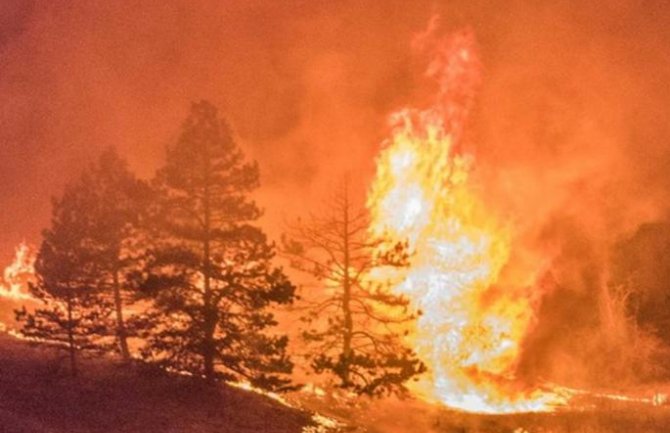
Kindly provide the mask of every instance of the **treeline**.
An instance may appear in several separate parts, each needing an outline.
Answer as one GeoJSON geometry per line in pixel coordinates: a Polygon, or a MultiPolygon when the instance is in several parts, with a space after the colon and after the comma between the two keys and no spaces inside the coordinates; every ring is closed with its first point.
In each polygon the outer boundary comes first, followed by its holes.
{"type": "Polygon", "coordinates": [[[278,249],[256,224],[262,212],[249,195],[259,186],[259,166],[245,158],[228,125],[209,101],[194,103],[177,140],[167,147],[165,163],[150,181],[138,180],[115,150],[108,150],[53,202],[51,225],[44,233],[35,264],[36,282],[29,287],[33,296],[43,302],[38,309],[16,311],[23,335],[67,346],[71,374],[77,375],[79,353],[102,355],[116,352],[125,363],[135,359],[174,371],[187,372],[211,382],[218,380],[246,381],[266,389],[281,390],[296,387],[287,336],[278,329],[277,308],[296,304],[289,314],[300,315],[310,365],[315,372],[327,374],[335,384],[360,394],[376,395],[403,391],[405,382],[423,371],[424,367],[400,340],[400,326],[413,317],[405,300],[390,294],[379,284],[366,283],[364,276],[376,264],[402,266],[402,248],[383,257],[374,253],[374,243],[366,238],[365,217],[348,200],[346,188],[336,194],[324,217],[294,224],[278,249]],[[296,287],[273,261],[278,251],[291,258],[292,265],[311,276],[318,286],[298,299],[296,287]]]}

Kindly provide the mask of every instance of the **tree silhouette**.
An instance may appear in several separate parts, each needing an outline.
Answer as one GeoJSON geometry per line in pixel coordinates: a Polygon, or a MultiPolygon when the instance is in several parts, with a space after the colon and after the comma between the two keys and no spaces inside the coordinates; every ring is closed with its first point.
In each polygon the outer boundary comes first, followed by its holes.
{"type": "Polygon", "coordinates": [[[149,203],[150,191],[147,185],[137,179],[128,169],[125,162],[117,154],[113,148],[104,151],[97,163],[84,172],[78,185],[82,199],[81,206],[88,221],[86,235],[87,254],[92,263],[96,284],[102,295],[109,297],[114,307],[114,332],[119,350],[124,360],[128,360],[130,356],[127,339],[130,331],[124,314],[127,304],[133,301],[134,295],[131,277],[138,265],[137,240],[143,209],[149,203]]]}
{"type": "Polygon", "coordinates": [[[72,376],[77,375],[76,353],[81,350],[98,348],[97,340],[105,331],[106,320],[111,311],[111,305],[99,296],[95,268],[85,241],[90,228],[90,221],[86,216],[84,205],[86,201],[80,188],[75,185],[69,185],[60,200],[54,200],[53,207],[51,228],[43,232],[43,240],[35,262],[36,283],[30,285],[31,294],[44,303],[44,308],[37,308],[31,314],[24,308],[17,312],[17,320],[22,323],[21,333],[30,338],[65,344],[68,348],[72,376]]]}
{"type": "Polygon", "coordinates": [[[337,376],[340,386],[360,394],[375,395],[404,392],[403,383],[424,370],[423,364],[417,360],[411,350],[401,344],[402,324],[413,318],[406,300],[389,292],[384,286],[367,278],[370,271],[380,264],[402,266],[408,258],[402,245],[380,256],[374,253],[378,242],[370,239],[367,232],[368,224],[367,212],[351,204],[346,183],[330,200],[324,213],[293,225],[283,237],[283,254],[290,259],[293,267],[307,273],[318,281],[318,294],[305,295],[304,306],[308,313],[305,320],[309,325],[303,336],[312,347],[312,366],[317,373],[328,371],[337,376]]]}
{"type": "Polygon", "coordinates": [[[288,337],[270,334],[266,329],[278,323],[268,308],[273,304],[287,304],[293,301],[294,288],[282,271],[271,264],[275,249],[260,229],[252,225],[261,213],[256,204],[247,197],[259,184],[258,166],[254,163],[247,163],[233,138],[227,123],[218,116],[216,108],[207,101],[193,104],[178,141],[167,149],[166,165],[157,173],[155,184],[160,198],[153,212],[155,219],[154,244],[149,251],[143,285],[144,294],[153,300],[156,311],[153,317],[154,325],[144,352],[146,358],[170,367],[189,371],[212,380],[218,377],[237,380],[244,379],[262,387],[279,388],[290,382],[279,373],[291,373],[292,366],[285,352],[288,337]]]}

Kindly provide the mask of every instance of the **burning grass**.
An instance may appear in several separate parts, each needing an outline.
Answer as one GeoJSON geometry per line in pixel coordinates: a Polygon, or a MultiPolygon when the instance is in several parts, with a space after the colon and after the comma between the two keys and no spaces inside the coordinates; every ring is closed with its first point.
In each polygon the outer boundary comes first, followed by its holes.
{"type": "Polygon", "coordinates": [[[566,411],[547,414],[476,415],[461,413],[445,413],[437,417],[434,422],[433,428],[435,432],[454,433],[478,432],[495,433],[654,433],[666,432],[670,422],[670,409],[644,406],[614,409],[600,409],[585,411],[566,411]]]}
{"type": "Polygon", "coordinates": [[[122,367],[109,358],[84,361],[86,367],[84,377],[70,379],[60,347],[28,344],[8,336],[0,336],[0,424],[2,432],[143,432],[285,432],[318,433],[337,432],[402,433],[418,431],[436,433],[625,433],[665,433],[670,423],[670,406],[663,405],[663,397],[670,389],[670,385],[638,388],[626,393],[564,390],[572,396],[568,405],[549,413],[477,414],[451,410],[415,399],[372,400],[352,397],[340,392],[301,392],[286,396],[279,401],[248,390],[225,386],[210,388],[200,381],[187,376],[169,375],[152,367],[136,365],[131,368],[122,367]],[[285,402],[305,410],[288,407],[285,402]],[[314,416],[309,411],[324,414],[314,416]]]}
{"type": "MultiPolygon", "coordinates": [[[[555,412],[502,414],[477,414],[447,409],[441,406],[429,404],[413,399],[359,403],[355,405],[333,404],[333,400],[323,401],[321,410],[328,414],[347,421],[349,431],[376,433],[403,433],[412,432],[435,433],[632,433],[666,433],[670,424],[670,406],[653,406],[650,401],[630,399],[626,400],[588,394],[573,400],[572,404],[555,412]]],[[[310,402],[311,407],[319,407],[318,403],[310,402]]]]}

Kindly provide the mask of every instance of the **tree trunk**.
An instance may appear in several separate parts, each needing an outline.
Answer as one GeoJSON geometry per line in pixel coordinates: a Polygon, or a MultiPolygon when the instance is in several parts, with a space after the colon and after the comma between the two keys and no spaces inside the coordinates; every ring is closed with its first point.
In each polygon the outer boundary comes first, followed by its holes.
{"type": "Polygon", "coordinates": [[[214,333],[216,326],[216,313],[212,304],[212,298],[210,276],[210,252],[209,239],[206,239],[204,243],[204,333],[204,342],[203,352],[205,376],[208,382],[214,381],[214,358],[215,354],[214,341],[214,333]]]}
{"type": "Polygon", "coordinates": [[[211,288],[211,259],[210,242],[211,220],[209,181],[209,157],[205,158],[205,181],[203,201],[204,217],[203,261],[204,290],[203,297],[204,327],[203,356],[205,377],[208,382],[213,382],[215,378],[214,364],[215,350],[214,334],[216,327],[217,317],[215,307],[213,304],[211,288]]]}
{"type": "Polygon", "coordinates": [[[343,342],[343,368],[342,377],[343,385],[347,386],[350,382],[350,367],[352,351],[351,345],[353,330],[353,319],[350,305],[351,299],[351,279],[349,273],[350,264],[349,237],[349,206],[347,192],[345,189],[343,220],[343,250],[344,254],[343,263],[343,295],[342,304],[344,319],[343,342]]]}
{"type": "Polygon", "coordinates": [[[76,350],[74,338],[74,326],[73,315],[72,296],[68,295],[66,300],[68,321],[67,326],[68,340],[68,344],[70,363],[70,369],[72,377],[76,377],[78,373],[77,369],[76,358],[76,350]]]}
{"type": "Polygon", "coordinates": [[[118,269],[115,269],[113,275],[113,286],[115,307],[117,327],[116,331],[120,352],[123,359],[127,363],[130,359],[130,354],[127,341],[127,336],[123,314],[123,306],[119,281],[118,269]]]}

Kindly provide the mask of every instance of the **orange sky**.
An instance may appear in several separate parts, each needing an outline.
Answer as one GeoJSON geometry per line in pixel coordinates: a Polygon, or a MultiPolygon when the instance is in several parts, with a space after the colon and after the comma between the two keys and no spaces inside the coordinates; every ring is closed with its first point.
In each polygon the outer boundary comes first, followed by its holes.
{"type": "Polygon", "coordinates": [[[190,101],[206,97],[219,106],[233,124],[247,153],[260,160],[263,184],[257,198],[267,210],[266,225],[275,234],[280,220],[315,207],[321,194],[346,169],[362,173],[358,188],[365,191],[381,139],[386,135],[386,114],[405,104],[421,105],[433,90],[421,77],[425,64],[410,55],[410,39],[434,13],[442,14],[446,30],[468,25],[478,34],[484,67],[484,80],[470,134],[471,151],[477,154],[480,185],[488,199],[513,220],[525,216],[520,225],[535,235],[550,218],[593,210],[584,221],[588,233],[604,230],[617,234],[666,211],[664,203],[670,188],[667,106],[670,101],[670,61],[668,57],[670,5],[663,1],[558,2],[484,1],[353,1],[285,0],[277,3],[257,0],[129,1],[49,1],[5,0],[0,3],[0,223],[0,259],[8,262],[18,241],[39,242],[39,231],[48,224],[51,197],[104,147],[114,144],[141,176],[150,176],[161,162],[164,146],[176,137],[190,101]]]}

